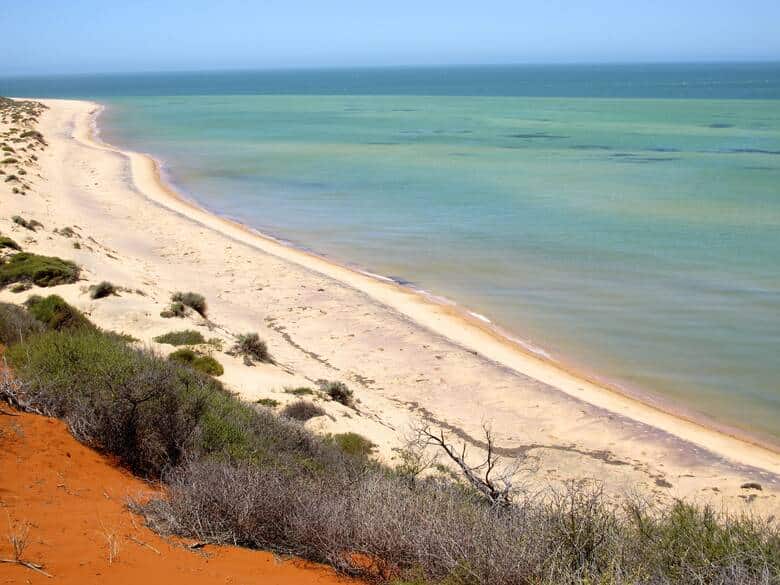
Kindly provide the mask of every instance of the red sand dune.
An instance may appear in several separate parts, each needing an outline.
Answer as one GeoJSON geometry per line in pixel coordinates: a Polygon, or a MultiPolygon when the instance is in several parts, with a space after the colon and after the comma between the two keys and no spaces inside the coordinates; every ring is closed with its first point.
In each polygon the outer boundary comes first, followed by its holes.
{"type": "Polygon", "coordinates": [[[12,526],[29,525],[28,544],[21,559],[42,565],[52,579],[23,566],[0,563],[0,583],[96,583],[156,585],[242,583],[293,585],[308,583],[327,584],[357,583],[341,577],[328,568],[300,561],[281,561],[269,553],[224,546],[207,546],[200,551],[187,550],[184,542],[164,539],[143,526],[140,518],[131,514],[124,505],[127,498],[153,489],[150,485],[120,469],[108,458],[78,443],[61,421],[11,411],[7,405],[0,406],[0,454],[0,558],[10,558],[12,554],[8,537],[14,530],[12,526]],[[110,540],[116,541],[115,558],[109,563],[110,540]]]}

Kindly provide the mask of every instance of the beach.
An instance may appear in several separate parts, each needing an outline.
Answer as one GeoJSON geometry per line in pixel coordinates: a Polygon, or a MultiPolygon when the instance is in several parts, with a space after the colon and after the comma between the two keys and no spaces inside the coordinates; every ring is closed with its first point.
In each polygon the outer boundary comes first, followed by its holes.
{"type": "MultiPolygon", "coordinates": [[[[221,380],[248,402],[268,397],[287,403],[295,398],[284,389],[313,385],[318,379],[341,380],[352,388],[358,401],[355,409],[327,401],[327,414],[306,424],[322,433],[358,432],[377,444],[379,457],[391,463],[412,427],[422,422],[446,429],[454,442],[466,441],[476,458],[480,446],[482,424],[490,424],[503,456],[533,463],[535,471],[527,481],[536,488],[589,478],[603,483],[608,494],[651,493],[663,500],[683,497],[732,509],[776,512],[780,507],[780,455],[772,449],[640,401],[566,371],[513,343],[478,317],[388,280],[361,272],[298,249],[202,209],[165,184],[155,159],[140,153],[122,151],[95,138],[101,105],[85,101],[41,100],[48,106],[38,127],[49,144],[29,173],[31,189],[25,195],[13,194],[8,183],[0,184],[0,231],[17,239],[28,250],[74,260],[84,268],[86,281],[52,290],[85,312],[100,327],[132,335],[163,353],[172,349],[153,342],[154,337],[185,325],[228,342],[237,334],[256,330],[267,343],[276,363],[246,367],[239,358],[217,354],[226,371],[221,380]],[[209,305],[209,321],[189,317],[184,324],[159,317],[173,291],[190,290],[204,294],[209,305]],[[109,299],[91,300],[83,285],[108,280],[131,291],[109,299]],[[45,228],[30,233],[10,221],[17,214],[40,221],[45,228]],[[75,231],[77,240],[52,231],[69,226],[75,231]],[[742,487],[758,483],[762,489],[742,487]]],[[[0,300],[20,303],[26,294],[3,290],[0,300]]]]}

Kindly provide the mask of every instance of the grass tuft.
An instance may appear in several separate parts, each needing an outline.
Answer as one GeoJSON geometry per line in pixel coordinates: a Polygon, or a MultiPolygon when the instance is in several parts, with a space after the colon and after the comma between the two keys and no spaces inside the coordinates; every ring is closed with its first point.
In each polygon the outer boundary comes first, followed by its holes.
{"type": "Polygon", "coordinates": [[[182,330],[165,333],[154,338],[156,342],[175,346],[204,344],[206,340],[200,332],[193,330],[182,330]]]}
{"type": "Polygon", "coordinates": [[[224,368],[217,360],[212,357],[200,354],[188,348],[182,348],[175,351],[169,355],[169,360],[179,363],[187,365],[202,373],[214,376],[221,376],[224,372],[224,368]]]}

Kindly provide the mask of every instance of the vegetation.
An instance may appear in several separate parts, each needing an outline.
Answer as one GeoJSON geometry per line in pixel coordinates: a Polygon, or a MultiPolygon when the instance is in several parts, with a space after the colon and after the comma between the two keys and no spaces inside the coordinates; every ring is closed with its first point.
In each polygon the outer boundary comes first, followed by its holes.
{"type": "Polygon", "coordinates": [[[291,394],[296,396],[313,395],[314,391],[310,388],[304,387],[298,387],[296,388],[285,388],[285,393],[291,394]]]}
{"type": "Polygon", "coordinates": [[[272,359],[268,351],[266,343],[260,339],[257,333],[238,334],[237,340],[230,352],[233,355],[243,356],[245,361],[250,364],[255,361],[271,363],[272,359]]]}
{"type": "Polygon", "coordinates": [[[277,400],[269,398],[261,398],[256,400],[256,404],[269,408],[274,408],[281,404],[277,400]]]}
{"type": "Polygon", "coordinates": [[[56,330],[86,328],[94,328],[94,325],[78,310],[70,305],[57,295],[52,295],[45,297],[33,295],[25,302],[27,309],[32,317],[36,319],[50,329],[56,330]]]}
{"type": "Polygon", "coordinates": [[[4,261],[0,266],[0,287],[16,282],[30,282],[38,286],[47,287],[76,282],[79,276],[80,271],[77,265],[71,262],[63,260],[57,257],[50,257],[24,252],[19,252],[4,261]]]}
{"type": "Polygon", "coordinates": [[[282,409],[281,414],[285,417],[303,422],[315,417],[324,415],[325,411],[317,405],[311,402],[303,400],[298,400],[287,405],[282,409]]]}
{"type": "Polygon", "coordinates": [[[376,446],[371,441],[359,434],[352,432],[333,435],[333,439],[338,446],[346,453],[352,456],[366,458],[372,453],[376,446]]]}
{"type": "MultiPolygon", "coordinates": [[[[133,505],[161,533],[183,535],[203,541],[265,549],[329,563],[343,572],[376,581],[445,585],[586,585],[776,585],[780,580],[780,530],[772,520],[717,513],[708,508],[679,501],[668,507],[651,507],[629,500],[612,504],[596,484],[574,483],[537,493],[526,493],[497,506],[470,482],[458,483],[437,475],[410,477],[370,461],[360,451],[349,453],[334,439],[316,437],[299,424],[263,408],[246,405],[224,391],[218,381],[93,329],[82,328],[21,336],[6,352],[17,378],[0,377],[0,397],[21,408],[64,418],[78,439],[114,455],[132,471],[167,484],[163,494],[133,505]]],[[[350,445],[363,442],[351,437],[340,442],[350,445]]]]}
{"type": "Polygon", "coordinates": [[[172,302],[168,309],[163,310],[160,314],[161,317],[166,318],[170,318],[174,317],[181,318],[185,317],[187,312],[186,308],[184,304],[179,302],[172,302]]]}
{"type": "Polygon", "coordinates": [[[13,344],[25,339],[32,335],[39,333],[44,329],[42,324],[21,307],[14,304],[4,303],[0,303],[0,343],[7,345],[13,344]]]}
{"type": "Polygon", "coordinates": [[[207,306],[206,301],[204,297],[198,293],[188,292],[185,293],[177,292],[172,295],[171,299],[172,303],[180,303],[185,306],[191,308],[203,317],[206,318],[207,306]]]}
{"type": "Polygon", "coordinates": [[[351,406],[353,403],[353,392],[343,382],[322,380],[318,380],[318,384],[321,390],[329,396],[333,400],[347,406],[351,406]]]}
{"type": "Polygon", "coordinates": [[[89,286],[89,292],[90,298],[95,299],[99,299],[107,297],[113,295],[118,295],[118,290],[116,286],[111,283],[107,281],[103,281],[95,285],[89,286]]]}
{"type": "MultiPolygon", "coordinates": [[[[36,220],[27,220],[17,214],[11,218],[13,222],[28,230],[35,231],[40,227],[43,227],[43,224],[42,224],[36,220]]],[[[6,182],[12,177],[15,175],[10,175],[6,182]]]]}
{"type": "Polygon", "coordinates": [[[187,365],[202,373],[214,376],[221,376],[224,372],[224,368],[217,360],[210,356],[200,354],[188,348],[182,348],[175,351],[169,355],[169,360],[187,365]]]}
{"type": "Polygon", "coordinates": [[[0,248],[4,248],[16,250],[21,252],[21,246],[11,238],[6,236],[0,236],[0,248]]]}
{"type": "Polygon", "coordinates": [[[154,340],[159,343],[172,345],[174,346],[203,344],[207,341],[200,332],[193,330],[181,330],[179,331],[174,331],[155,337],[154,340]]]}

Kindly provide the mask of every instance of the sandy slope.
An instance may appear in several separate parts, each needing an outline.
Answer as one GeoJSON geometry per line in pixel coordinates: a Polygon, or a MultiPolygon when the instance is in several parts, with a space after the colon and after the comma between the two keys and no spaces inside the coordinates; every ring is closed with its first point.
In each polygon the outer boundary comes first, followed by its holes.
{"type": "MultiPolygon", "coordinates": [[[[91,115],[98,107],[90,103],[51,100],[39,126],[50,144],[30,173],[32,190],[25,196],[11,194],[9,187],[0,182],[0,231],[21,240],[28,249],[70,258],[84,266],[87,282],[56,288],[56,292],[86,311],[98,325],[132,334],[147,343],[157,334],[185,327],[202,327],[205,337],[221,337],[228,345],[237,332],[258,331],[267,341],[279,365],[250,367],[222,353],[215,354],[226,370],[223,380],[248,400],[270,396],[285,403],[293,398],[283,388],[308,384],[319,378],[347,381],[360,401],[356,410],[323,400],[329,414],[306,423],[325,432],[357,431],[378,443],[380,456],[390,461],[406,430],[419,418],[448,427],[453,436],[477,444],[483,420],[491,423],[506,456],[528,457],[538,470],[531,484],[541,486],[570,479],[597,478],[610,492],[651,491],[662,497],[706,498],[719,505],[778,511],[780,455],[672,416],[570,375],[526,354],[483,327],[395,285],[363,275],[285,246],[207,213],[178,198],[159,183],[154,163],[143,155],[122,152],[91,140],[91,115]],[[194,290],[208,297],[210,325],[200,319],[172,320],[158,317],[173,290],[194,290]],[[140,291],[93,302],[83,291],[84,285],[104,279],[140,291]],[[16,213],[42,221],[45,229],[32,233],[12,224],[7,218],[16,213]],[[68,239],[52,231],[72,225],[81,237],[68,239]],[[743,482],[761,482],[763,491],[742,490],[743,482]]],[[[0,299],[22,301],[25,295],[2,291],[0,299]]],[[[171,346],[155,346],[159,351],[171,351],[171,346]]]]}

